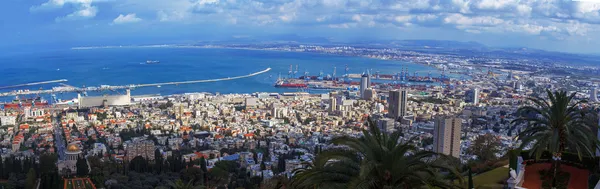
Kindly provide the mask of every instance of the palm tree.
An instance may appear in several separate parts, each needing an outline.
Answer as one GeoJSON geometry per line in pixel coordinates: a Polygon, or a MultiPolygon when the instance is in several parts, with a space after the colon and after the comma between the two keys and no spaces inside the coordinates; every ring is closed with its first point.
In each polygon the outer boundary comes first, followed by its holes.
{"type": "Polygon", "coordinates": [[[420,188],[428,185],[444,188],[454,188],[458,186],[449,181],[442,179],[438,173],[440,169],[457,173],[455,169],[451,169],[443,165],[442,155],[426,151],[420,151],[410,144],[398,142],[401,135],[400,131],[389,134],[381,132],[374,122],[369,118],[367,124],[369,129],[364,131],[362,138],[344,137],[334,139],[331,143],[342,146],[340,148],[330,149],[322,152],[316,156],[312,163],[308,163],[308,168],[297,170],[292,181],[292,186],[296,188],[329,188],[333,189],[342,188],[420,188]]]}
{"type": "Polygon", "coordinates": [[[260,188],[263,189],[291,189],[290,186],[290,180],[287,176],[283,175],[278,175],[264,181],[260,188]]]}
{"type": "Polygon", "coordinates": [[[194,188],[192,182],[193,181],[191,181],[187,183],[185,183],[181,180],[177,180],[176,182],[172,184],[172,187],[175,189],[192,189],[194,188]]]}
{"type": "Polygon", "coordinates": [[[552,92],[546,89],[548,99],[537,97],[531,97],[527,99],[533,103],[533,106],[525,106],[518,109],[519,117],[511,122],[515,126],[526,122],[529,126],[517,136],[523,141],[519,149],[523,150],[524,147],[531,146],[530,154],[535,155],[535,159],[539,159],[543,152],[548,151],[552,154],[553,163],[551,168],[555,177],[559,169],[562,153],[568,150],[576,153],[581,160],[583,154],[594,156],[594,147],[600,146],[600,143],[594,134],[598,127],[585,122],[585,113],[579,106],[587,101],[582,100],[578,101],[574,100],[576,93],[568,95],[566,91],[560,91],[552,92]]]}

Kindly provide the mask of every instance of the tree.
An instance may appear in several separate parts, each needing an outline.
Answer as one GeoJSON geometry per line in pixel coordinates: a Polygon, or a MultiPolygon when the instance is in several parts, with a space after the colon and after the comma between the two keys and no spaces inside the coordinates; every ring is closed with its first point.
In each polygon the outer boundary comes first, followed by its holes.
{"type": "Polygon", "coordinates": [[[261,188],[270,189],[284,189],[289,188],[291,187],[291,183],[292,181],[287,177],[283,175],[278,175],[266,180],[264,180],[262,186],[261,184],[261,188]]]}
{"type": "Polygon", "coordinates": [[[185,184],[182,180],[178,180],[170,186],[172,186],[172,188],[177,189],[194,189],[197,187],[194,187],[191,181],[186,183],[185,184]]]}
{"type": "Polygon", "coordinates": [[[472,177],[471,169],[468,169],[468,188],[466,189],[474,189],[474,185],[472,177]]]}
{"type": "Polygon", "coordinates": [[[569,94],[565,91],[557,91],[553,92],[546,90],[548,99],[537,97],[531,97],[527,99],[534,104],[531,106],[525,106],[518,109],[518,113],[519,117],[511,123],[515,125],[526,123],[528,127],[517,135],[523,141],[519,149],[533,144],[529,155],[535,155],[536,160],[540,158],[543,152],[548,151],[552,154],[552,162],[551,171],[553,171],[553,180],[555,179],[560,165],[560,161],[563,152],[568,150],[575,152],[581,160],[583,154],[593,156],[595,151],[594,147],[600,147],[600,143],[594,134],[597,129],[597,125],[592,125],[586,124],[585,119],[586,112],[581,110],[579,106],[586,101],[583,100],[579,101],[574,100],[576,93],[569,94]]]}
{"type": "Polygon", "coordinates": [[[426,185],[448,188],[454,188],[458,187],[453,182],[441,179],[439,172],[443,171],[458,175],[462,184],[462,178],[456,169],[446,165],[444,159],[435,157],[445,157],[444,155],[426,151],[420,151],[412,145],[404,143],[398,143],[400,136],[400,131],[389,134],[380,131],[373,120],[369,118],[367,124],[368,130],[363,131],[363,137],[357,138],[346,136],[334,139],[332,144],[345,146],[347,148],[334,148],[325,150],[317,155],[311,163],[305,163],[309,168],[296,170],[291,185],[296,188],[419,188],[426,185]]]}
{"type": "Polygon", "coordinates": [[[203,178],[205,185],[208,181],[208,174],[207,163],[205,159],[204,160],[204,156],[203,155],[200,159],[200,167],[203,172],[203,178]]]}
{"type": "Polygon", "coordinates": [[[234,174],[238,172],[237,170],[239,166],[237,162],[231,161],[218,161],[214,166],[209,172],[209,178],[211,179],[208,179],[210,183],[207,183],[207,186],[217,186],[224,185],[228,183],[233,179],[231,178],[237,178],[237,175],[234,174]]]}
{"type": "Polygon", "coordinates": [[[76,166],[77,176],[81,177],[85,176],[89,174],[89,168],[87,162],[85,158],[78,158],[76,164],[76,166]]]}
{"type": "Polygon", "coordinates": [[[285,172],[286,170],[286,166],[285,159],[283,155],[280,155],[278,158],[278,162],[277,169],[278,173],[285,172]]]}
{"type": "Polygon", "coordinates": [[[261,171],[266,170],[266,166],[264,161],[262,161],[260,165],[261,171]]]}
{"type": "Polygon", "coordinates": [[[193,166],[183,170],[181,173],[181,179],[182,177],[183,181],[190,182],[194,185],[204,185],[204,179],[203,177],[204,173],[201,168],[193,167],[193,166]]]}
{"type": "Polygon", "coordinates": [[[35,170],[32,168],[30,168],[27,174],[25,182],[25,189],[34,189],[36,188],[36,184],[37,176],[35,170]]]}
{"type": "MultiPolygon", "coordinates": [[[[7,184],[7,188],[20,188],[19,186],[19,182],[18,178],[17,173],[10,173],[9,176],[7,184]]],[[[22,185],[21,187],[23,187],[22,185]]]]}
{"type": "Polygon", "coordinates": [[[138,157],[133,158],[130,163],[129,165],[129,169],[136,172],[141,173],[148,171],[148,164],[147,160],[140,156],[136,156],[138,157]]]}
{"type": "Polygon", "coordinates": [[[257,152],[254,151],[253,154],[253,159],[255,163],[258,163],[258,159],[257,152]]]}
{"type": "Polygon", "coordinates": [[[162,168],[164,161],[162,154],[161,154],[159,149],[156,149],[155,152],[154,171],[155,171],[160,174],[161,173],[164,171],[162,168]]]}
{"type": "Polygon", "coordinates": [[[8,177],[5,177],[6,169],[3,164],[3,160],[4,159],[0,158],[0,179],[5,179],[8,177]]]}
{"type": "Polygon", "coordinates": [[[472,145],[471,146],[468,151],[471,154],[476,155],[479,160],[483,162],[486,162],[490,160],[494,160],[497,156],[495,154],[499,152],[499,147],[501,144],[500,139],[495,136],[491,134],[486,134],[484,135],[480,135],[474,140],[472,145]]]}
{"type": "Polygon", "coordinates": [[[56,189],[61,188],[62,183],[59,180],[58,169],[56,166],[57,159],[58,159],[56,155],[52,155],[44,154],[40,156],[40,164],[39,166],[41,178],[41,187],[39,188],[43,188],[56,189]]]}

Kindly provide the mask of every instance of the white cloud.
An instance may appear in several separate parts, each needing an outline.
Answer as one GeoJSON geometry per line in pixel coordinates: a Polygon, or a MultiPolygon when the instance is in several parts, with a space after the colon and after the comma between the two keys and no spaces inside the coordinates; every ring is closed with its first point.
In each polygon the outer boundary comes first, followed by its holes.
{"type": "Polygon", "coordinates": [[[431,14],[425,14],[423,15],[417,15],[416,18],[417,20],[423,22],[421,21],[426,21],[433,20],[438,18],[438,16],[431,14]]]}
{"type": "Polygon", "coordinates": [[[353,26],[350,25],[352,24],[345,23],[343,24],[332,24],[328,25],[328,27],[333,28],[343,29],[347,29],[353,26]]]}
{"type": "Polygon", "coordinates": [[[531,14],[532,8],[530,6],[526,5],[518,5],[517,7],[517,11],[520,15],[529,16],[531,14]]]}
{"type": "Polygon", "coordinates": [[[56,18],[56,21],[73,20],[86,19],[95,17],[98,11],[97,7],[92,5],[93,1],[91,0],[48,0],[47,2],[40,4],[42,5],[34,6],[30,7],[30,12],[49,11],[62,8],[67,4],[71,5],[76,9],[74,12],[67,15],[63,17],[56,18]]]}
{"type": "Polygon", "coordinates": [[[159,10],[157,13],[157,17],[159,21],[164,22],[176,21],[180,21],[186,18],[187,13],[186,12],[176,11],[171,11],[159,10]]]}
{"type": "Polygon", "coordinates": [[[352,16],[352,20],[357,22],[361,22],[362,20],[361,15],[356,14],[352,16]]]}
{"type": "Polygon", "coordinates": [[[291,21],[296,17],[295,14],[285,14],[287,15],[283,15],[279,16],[279,19],[284,22],[289,22],[291,21]]]}
{"type": "Polygon", "coordinates": [[[142,21],[142,19],[137,17],[135,13],[125,15],[121,14],[116,18],[113,20],[113,24],[118,24],[133,23],[137,22],[142,21]]]}
{"type": "MultiPolygon", "coordinates": [[[[381,0],[227,0],[100,0],[103,1],[112,1],[114,10],[118,12],[134,12],[145,15],[154,14],[157,22],[215,23],[220,24],[263,25],[297,25],[309,27],[315,25],[333,28],[354,28],[369,27],[392,28],[419,27],[433,28],[437,27],[452,28],[470,33],[507,32],[523,35],[549,35],[565,37],[574,36],[583,36],[599,32],[600,18],[600,3],[594,2],[573,2],[569,0],[403,0],[399,1],[381,0]]],[[[99,11],[96,5],[99,0],[47,0],[47,2],[30,8],[32,12],[62,8],[75,8],[74,12],[60,18],[60,20],[69,20],[95,17],[99,11]]],[[[133,21],[139,21],[137,17],[133,16],[133,21]]],[[[125,20],[128,15],[121,15],[125,20]]]]}
{"type": "Polygon", "coordinates": [[[478,8],[481,9],[489,9],[496,10],[505,8],[509,6],[517,4],[517,1],[513,0],[481,0],[477,5],[478,8]]]}
{"type": "Polygon", "coordinates": [[[402,16],[398,16],[394,17],[394,19],[396,22],[403,23],[410,21],[412,18],[412,16],[408,15],[400,15],[402,16]]]}
{"type": "Polygon", "coordinates": [[[501,24],[505,21],[504,20],[489,16],[481,16],[471,17],[465,16],[461,14],[453,14],[443,19],[445,20],[443,21],[448,24],[464,25],[471,26],[469,25],[485,26],[489,26],[501,24]]]}

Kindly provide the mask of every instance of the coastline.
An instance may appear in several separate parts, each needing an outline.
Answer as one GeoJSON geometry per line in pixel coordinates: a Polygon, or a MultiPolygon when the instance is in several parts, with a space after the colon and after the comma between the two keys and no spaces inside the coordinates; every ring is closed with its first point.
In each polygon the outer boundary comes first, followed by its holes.
{"type": "MultiPolygon", "coordinates": [[[[387,61],[400,62],[422,65],[433,68],[437,70],[443,70],[433,65],[411,61],[396,59],[388,59],[372,57],[364,55],[355,55],[341,54],[322,52],[301,51],[283,50],[266,48],[236,47],[227,46],[219,45],[204,45],[200,46],[192,45],[139,45],[117,46],[105,46],[73,47],[69,50],[83,50],[106,49],[131,48],[173,48],[196,49],[225,49],[240,50],[261,51],[282,52],[319,54],[324,55],[346,57],[353,57],[371,59],[387,61]]],[[[459,75],[464,75],[463,73],[459,75]]]]}

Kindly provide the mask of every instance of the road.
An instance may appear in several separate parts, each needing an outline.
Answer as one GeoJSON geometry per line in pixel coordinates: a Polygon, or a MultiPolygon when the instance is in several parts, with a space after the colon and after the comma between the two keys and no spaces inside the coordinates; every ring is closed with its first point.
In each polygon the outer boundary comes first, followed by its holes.
{"type": "Polygon", "coordinates": [[[54,135],[55,145],[58,151],[59,159],[60,160],[65,160],[65,155],[66,145],[64,140],[65,140],[62,135],[63,129],[62,131],[61,123],[57,115],[54,119],[53,124],[55,124],[54,133],[54,135]]]}

